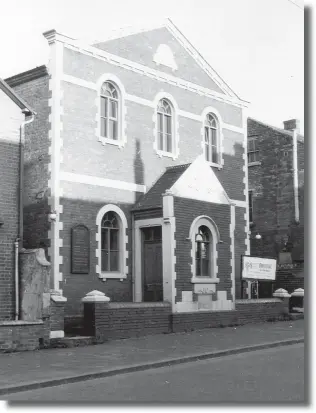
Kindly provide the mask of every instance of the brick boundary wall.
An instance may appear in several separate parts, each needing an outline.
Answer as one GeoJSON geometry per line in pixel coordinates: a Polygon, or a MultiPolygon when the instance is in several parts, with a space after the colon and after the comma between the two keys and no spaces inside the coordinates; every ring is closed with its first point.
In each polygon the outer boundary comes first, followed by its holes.
{"type": "Polygon", "coordinates": [[[111,339],[119,339],[144,336],[171,332],[170,325],[171,305],[168,303],[103,303],[98,302],[94,303],[84,303],[84,334],[88,336],[92,336],[96,337],[97,342],[102,342],[111,339]]]}
{"type": "Polygon", "coordinates": [[[85,336],[94,336],[97,342],[103,342],[107,340],[135,337],[165,333],[190,331],[209,328],[234,326],[252,323],[281,320],[287,319],[289,311],[289,299],[270,298],[272,299],[236,300],[236,309],[224,311],[208,311],[176,313],[172,314],[170,305],[167,303],[116,303],[92,302],[84,304],[84,326],[83,331],[85,336]]]}
{"type": "Polygon", "coordinates": [[[36,350],[43,346],[47,342],[48,334],[48,324],[42,321],[8,321],[6,322],[0,322],[0,352],[7,352],[31,350],[36,350]]]}
{"type": "Polygon", "coordinates": [[[275,298],[271,299],[241,300],[236,300],[236,309],[229,311],[208,311],[189,313],[176,313],[172,315],[172,332],[183,332],[209,328],[227,327],[247,324],[286,319],[286,315],[289,307],[288,299],[284,300],[275,298]]]}

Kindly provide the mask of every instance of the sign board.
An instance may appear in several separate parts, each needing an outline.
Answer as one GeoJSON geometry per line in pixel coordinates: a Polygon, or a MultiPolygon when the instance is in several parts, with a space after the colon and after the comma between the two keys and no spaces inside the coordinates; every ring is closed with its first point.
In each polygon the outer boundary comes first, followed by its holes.
{"type": "Polygon", "coordinates": [[[276,276],[276,260],[274,259],[261,258],[261,257],[242,256],[242,279],[257,280],[263,280],[274,281],[276,276]]]}
{"type": "Polygon", "coordinates": [[[89,274],[90,244],[90,235],[89,230],[86,226],[82,225],[78,225],[73,227],[71,231],[71,272],[79,274],[89,274]]]}

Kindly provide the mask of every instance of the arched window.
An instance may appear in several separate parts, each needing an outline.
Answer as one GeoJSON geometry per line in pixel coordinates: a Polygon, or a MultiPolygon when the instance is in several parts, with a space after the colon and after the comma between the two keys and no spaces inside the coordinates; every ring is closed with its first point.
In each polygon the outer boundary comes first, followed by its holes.
{"type": "Polygon", "coordinates": [[[114,278],[123,279],[127,277],[128,269],[128,239],[127,230],[128,226],[126,217],[123,211],[117,206],[113,204],[106,204],[99,211],[96,218],[97,231],[96,238],[97,242],[96,257],[97,257],[96,272],[100,278],[104,280],[114,278]]]}
{"type": "Polygon", "coordinates": [[[205,156],[206,160],[213,163],[218,164],[219,162],[219,131],[218,124],[217,120],[214,115],[209,113],[206,117],[204,127],[204,134],[205,156]]]}
{"type": "Polygon", "coordinates": [[[115,272],[120,270],[119,266],[119,262],[120,248],[119,249],[120,241],[119,239],[120,235],[120,230],[119,219],[116,213],[109,211],[103,217],[101,224],[101,272],[115,272]]]}
{"type": "Polygon", "coordinates": [[[157,147],[159,151],[171,153],[173,152],[173,132],[172,134],[173,126],[173,109],[170,102],[166,99],[161,99],[158,104],[157,109],[157,128],[158,134],[157,139],[158,139],[157,143],[157,147]]]}
{"type": "Polygon", "coordinates": [[[210,231],[208,227],[204,225],[199,227],[197,232],[195,236],[195,252],[196,276],[211,276],[211,246],[212,236],[210,231]]]}
{"type": "Polygon", "coordinates": [[[189,238],[192,243],[191,251],[192,263],[191,267],[192,277],[191,282],[201,282],[201,279],[207,283],[216,283],[219,281],[217,277],[218,268],[217,265],[217,245],[220,239],[218,228],[212,219],[206,216],[198,216],[192,223],[190,229],[189,238]]]}
{"type": "Polygon", "coordinates": [[[119,94],[117,89],[112,82],[104,82],[101,88],[100,99],[101,99],[100,124],[100,131],[101,137],[115,141],[119,139],[119,94]]]}

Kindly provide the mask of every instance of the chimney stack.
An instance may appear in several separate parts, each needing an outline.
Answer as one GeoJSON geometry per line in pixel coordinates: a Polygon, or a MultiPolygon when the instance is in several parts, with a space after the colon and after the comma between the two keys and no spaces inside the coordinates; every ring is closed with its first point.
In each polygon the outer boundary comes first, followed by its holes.
{"type": "Polygon", "coordinates": [[[291,131],[297,130],[295,131],[299,132],[300,123],[299,120],[295,119],[291,119],[283,122],[284,126],[284,130],[291,131]]]}

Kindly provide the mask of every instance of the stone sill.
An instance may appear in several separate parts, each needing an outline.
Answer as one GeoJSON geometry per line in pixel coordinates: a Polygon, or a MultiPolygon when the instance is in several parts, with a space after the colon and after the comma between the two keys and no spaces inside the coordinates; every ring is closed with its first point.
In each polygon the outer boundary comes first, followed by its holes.
{"type": "Polygon", "coordinates": [[[282,300],[278,298],[266,298],[264,299],[236,299],[235,302],[237,304],[245,304],[254,303],[258,304],[265,303],[281,302],[282,300]]]}
{"type": "Polygon", "coordinates": [[[202,284],[218,284],[220,280],[219,278],[203,277],[192,277],[191,279],[191,283],[202,284]]]}
{"type": "Polygon", "coordinates": [[[248,167],[255,166],[260,166],[261,165],[261,161],[258,161],[254,162],[248,163],[248,167]]]}
{"type": "Polygon", "coordinates": [[[41,320],[28,321],[24,320],[11,320],[7,321],[1,321],[0,323],[0,327],[5,326],[16,326],[39,325],[43,324],[43,321],[41,320]]]}

